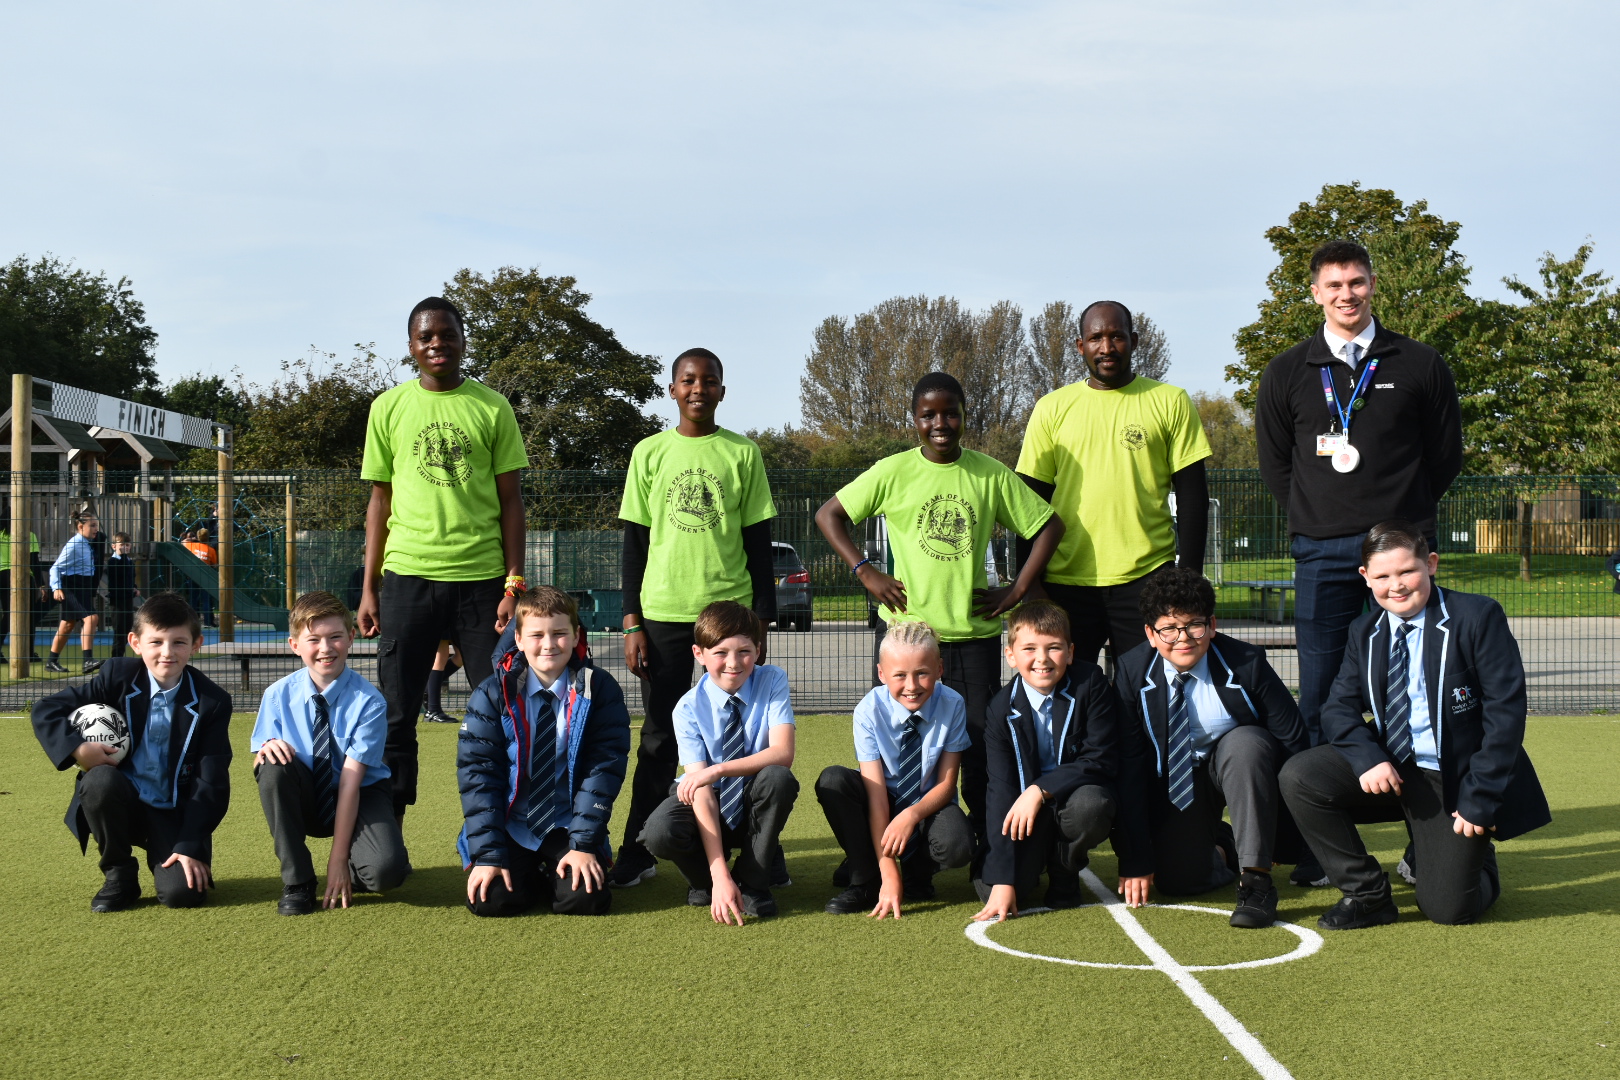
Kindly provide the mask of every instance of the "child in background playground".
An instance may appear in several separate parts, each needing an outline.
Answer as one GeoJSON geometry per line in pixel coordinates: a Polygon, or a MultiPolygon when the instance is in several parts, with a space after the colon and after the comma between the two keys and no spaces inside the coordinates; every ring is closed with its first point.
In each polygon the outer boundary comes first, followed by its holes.
{"type": "Polygon", "coordinates": [[[124,657],[127,645],[126,639],[133,626],[134,610],[138,607],[132,538],[125,532],[116,532],[112,538],[112,551],[106,562],[108,613],[112,623],[111,656],[124,657]]]}
{"type": "Polygon", "coordinates": [[[441,639],[432,670],[428,678],[424,699],[424,710],[422,718],[425,722],[451,724],[460,722],[444,712],[442,706],[442,688],[462,666],[459,657],[454,656],[452,642],[441,639]]]}
{"type": "MultiPolygon", "coordinates": [[[[207,528],[199,528],[191,538],[183,541],[183,545],[207,565],[218,567],[218,552],[209,542],[211,533],[207,528]]],[[[204,589],[193,585],[194,605],[203,619],[203,625],[210,627],[218,626],[213,614],[213,596],[204,589]]]]}
{"type": "Polygon", "coordinates": [[[60,623],[52,643],[50,657],[46,665],[48,672],[67,673],[60,661],[60,654],[74,626],[82,623],[83,672],[94,672],[100,665],[93,657],[94,635],[99,619],[95,611],[93,595],[97,576],[97,570],[92,542],[99,529],[99,521],[94,514],[83,514],[76,523],[76,532],[63,546],[48,575],[53,597],[62,604],[60,623]]]}

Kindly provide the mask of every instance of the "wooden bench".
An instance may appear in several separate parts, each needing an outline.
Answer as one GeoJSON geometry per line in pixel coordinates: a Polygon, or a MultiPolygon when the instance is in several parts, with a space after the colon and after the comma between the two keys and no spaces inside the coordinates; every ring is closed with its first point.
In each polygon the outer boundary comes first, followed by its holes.
{"type": "Polygon", "coordinates": [[[1297,650],[1297,639],[1293,626],[1230,626],[1223,622],[1219,624],[1220,632],[1232,638],[1263,647],[1269,651],[1276,650],[1297,650]]]}
{"type": "MultiPolygon", "coordinates": [[[[284,638],[270,641],[232,642],[222,642],[204,645],[195,651],[198,656],[216,656],[234,657],[238,660],[240,668],[240,684],[242,692],[250,692],[251,682],[251,664],[254,657],[290,659],[294,664],[299,663],[298,657],[291,651],[284,638]]],[[[355,639],[349,654],[351,658],[376,657],[378,643],[373,639],[355,639]]]]}
{"type": "Polygon", "coordinates": [[[1225,583],[1231,586],[1248,588],[1252,596],[1258,592],[1260,598],[1259,615],[1264,621],[1282,624],[1286,622],[1286,602],[1287,594],[1295,589],[1295,582],[1291,579],[1279,580],[1235,581],[1225,583]],[[1276,598],[1274,618],[1271,608],[1271,598],[1274,593],[1276,598]]]}

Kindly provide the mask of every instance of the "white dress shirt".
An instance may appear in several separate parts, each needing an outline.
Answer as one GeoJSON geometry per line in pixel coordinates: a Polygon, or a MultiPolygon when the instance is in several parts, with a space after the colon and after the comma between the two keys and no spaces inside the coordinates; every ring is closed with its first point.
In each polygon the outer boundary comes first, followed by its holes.
{"type": "Polygon", "coordinates": [[[1366,327],[1353,339],[1346,339],[1337,334],[1330,325],[1324,324],[1324,336],[1330,351],[1336,360],[1347,364],[1354,373],[1359,367],[1359,361],[1365,358],[1377,328],[1377,319],[1371,319],[1366,327]],[[1346,355],[1346,347],[1353,341],[1358,347],[1358,363],[1351,364],[1346,355]]]}

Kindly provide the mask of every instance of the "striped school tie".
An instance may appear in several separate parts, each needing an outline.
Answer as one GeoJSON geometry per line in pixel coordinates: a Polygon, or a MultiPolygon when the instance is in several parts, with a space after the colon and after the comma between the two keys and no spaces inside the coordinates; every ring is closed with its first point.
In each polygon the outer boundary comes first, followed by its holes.
{"type": "MultiPolygon", "coordinates": [[[[742,703],[737,696],[729,696],[722,734],[722,761],[732,761],[748,756],[742,718],[742,703]]],[[[727,827],[735,829],[740,820],[747,777],[726,777],[716,782],[722,820],[727,827]]]]}
{"type": "Polygon", "coordinates": [[[529,801],[526,809],[525,820],[531,833],[537,841],[542,841],[555,820],[557,779],[556,729],[554,699],[552,693],[543,690],[540,695],[541,707],[531,725],[531,737],[529,801]]]}
{"type": "Polygon", "coordinates": [[[897,769],[897,787],[896,804],[901,810],[919,802],[923,788],[922,765],[922,740],[920,732],[921,718],[913,712],[905,725],[905,731],[900,739],[897,769]]]}
{"type": "Polygon", "coordinates": [[[336,790],[335,759],[328,701],[321,693],[313,695],[315,714],[312,730],[313,777],[316,809],[322,829],[332,829],[335,819],[336,790]]]}
{"type": "Polygon", "coordinates": [[[1410,725],[1411,704],[1408,693],[1410,659],[1409,654],[1409,636],[1416,628],[1410,623],[1403,622],[1398,628],[1391,644],[1388,665],[1386,689],[1385,741],[1388,752],[1397,765],[1413,758],[1413,746],[1410,725]]]}
{"type": "Polygon", "coordinates": [[[1185,811],[1192,806],[1194,800],[1192,727],[1186,693],[1186,687],[1193,677],[1189,672],[1176,675],[1171,688],[1169,711],[1168,742],[1168,785],[1170,801],[1179,810],[1185,811]]]}

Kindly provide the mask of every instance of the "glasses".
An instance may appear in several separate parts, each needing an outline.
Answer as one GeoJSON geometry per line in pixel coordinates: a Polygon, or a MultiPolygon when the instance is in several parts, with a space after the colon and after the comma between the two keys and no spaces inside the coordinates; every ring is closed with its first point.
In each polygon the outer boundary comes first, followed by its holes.
{"type": "Polygon", "coordinates": [[[1196,621],[1185,625],[1168,624],[1164,626],[1155,627],[1154,631],[1162,641],[1168,644],[1174,643],[1184,633],[1191,641],[1201,641],[1209,631],[1209,623],[1202,621],[1196,621]]]}

